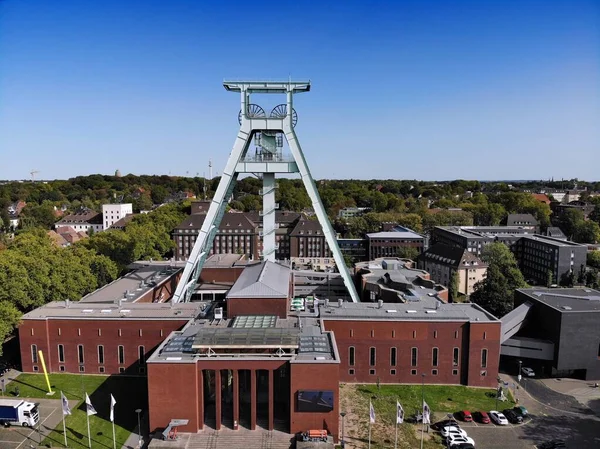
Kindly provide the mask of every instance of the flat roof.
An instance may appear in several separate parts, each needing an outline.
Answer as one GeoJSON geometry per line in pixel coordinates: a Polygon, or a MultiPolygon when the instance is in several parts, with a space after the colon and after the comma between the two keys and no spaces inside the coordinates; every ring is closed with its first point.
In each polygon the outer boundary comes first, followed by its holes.
{"type": "Polygon", "coordinates": [[[163,319],[188,320],[196,317],[205,306],[201,303],[196,302],[172,304],[168,303],[140,303],[124,304],[120,307],[116,304],[91,303],[56,301],[49,303],[23,315],[22,319],[100,319],[109,320],[114,319],[118,320],[127,319],[163,319]]]}
{"type": "Polygon", "coordinates": [[[366,234],[369,239],[377,238],[400,239],[421,239],[425,238],[421,235],[411,231],[387,231],[383,232],[372,233],[366,234]]]}
{"type": "MultiPolygon", "coordinates": [[[[143,265],[139,268],[133,271],[128,273],[103,287],[81,298],[80,302],[91,303],[116,303],[119,299],[123,302],[128,303],[133,303],[150,290],[164,283],[169,280],[182,269],[174,266],[165,265],[169,262],[163,262],[163,264],[153,264],[143,265]]],[[[171,298],[165,297],[161,301],[166,301],[171,298]]]]}
{"type": "Polygon", "coordinates": [[[257,318],[253,316],[239,316],[234,320],[216,320],[210,312],[205,319],[198,319],[189,323],[183,330],[174,332],[161,344],[148,360],[148,362],[181,363],[193,363],[197,360],[215,359],[220,360],[272,360],[276,357],[295,363],[340,363],[333,333],[323,330],[318,314],[306,314],[285,319],[276,319],[275,325],[261,328],[237,328],[232,326],[241,318],[257,318]]]}
{"type": "Polygon", "coordinates": [[[537,287],[526,289],[518,289],[518,291],[563,313],[576,312],[595,312],[600,311],[600,291],[586,288],[548,288],[537,287]]]}
{"type": "Polygon", "coordinates": [[[470,303],[444,303],[436,299],[435,301],[425,301],[401,303],[383,303],[381,307],[376,303],[357,303],[345,302],[341,305],[329,303],[326,308],[324,304],[320,304],[320,315],[323,320],[370,320],[393,321],[408,321],[421,320],[434,321],[501,322],[495,317],[476,304],[470,303]]]}
{"type": "Polygon", "coordinates": [[[538,241],[555,246],[560,247],[586,247],[586,245],[580,244],[572,241],[564,240],[554,237],[539,235],[527,235],[522,237],[523,238],[531,240],[538,241]]]}
{"type": "Polygon", "coordinates": [[[250,81],[242,81],[224,80],[223,85],[227,91],[231,91],[240,92],[243,88],[250,92],[263,93],[285,93],[289,90],[296,92],[306,92],[310,90],[311,85],[310,80],[294,81],[290,80],[276,81],[262,81],[258,80],[250,81]]]}

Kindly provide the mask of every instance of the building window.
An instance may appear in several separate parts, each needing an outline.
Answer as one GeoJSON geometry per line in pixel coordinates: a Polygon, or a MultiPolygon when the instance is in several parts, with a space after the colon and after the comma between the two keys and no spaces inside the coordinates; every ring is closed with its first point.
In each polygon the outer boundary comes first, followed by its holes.
{"type": "Polygon", "coordinates": [[[349,375],[353,375],[355,374],[355,370],[353,369],[349,369],[349,375]]]}
{"type": "Polygon", "coordinates": [[[486,368],[487,366],[487,360],[488,350],[486,349],[482,349],[481,356],[481,366],[482,368],[486,368]]]}
{"type": "Polygon", "coordinates": [[[415,330],[413,330],[413,339],[415,339],[417,334],[417,331],[415,330]]]}
{"type": "Polygon", "coordinates": [[[61,328],[58,328],[58,335],[61,336],[61,328]]]}
{"type": "Polygon", "coordinates": [[[458,347],[454,347],[453,350],[453,366],[458,366],[459,364],[459,351],[460,351],[458,347]]]}
{"type": "Polygon", "coordinates": [[[31,328],[31,336],[34,336],[34,330],[35,329],[31,328]]]}
{"type": "Polygon", "coordinates": [[[118,347],[118,363],[120,364],[124,364],[124,346],[120,345],[118,347]]]}
{"type": "Polygon", "coordinates": [[[436,340],[438,335],[438,334],[437,330],[433,332],[433,335],[436,340]]]}
{"type": "Polygon", "coordinates": [[[396,331],[394,330],[392,330],[392,338],[395,338],[396,335],[396,331]]]}
{"type": "Polygon", "coordinates": [[[376,370],[374,369],[370,369],[369,371],[369,375],[374,375],[376,374],[376,370]]]}
{"type": "Polygon", "coordinates": [[[454,338],[457,339],[458,339],[458,331],[455,331],[454,334],[454,338]]]}
{"type": "Polygon", "coordinates": [[[99,369],[99,373],[105,373],[105,368],[104,366],[100,366],[99,369]]]}
{"type": "Polygon", "coordinates": [[[355,364],[355,347],[349,347],[349,366],[354,366],[355,364]]]}
{"type": "Polygon", "coordinates": [[[438,360],[439,350],[437,347],[432,349],[432,366],[438,366],[438,360]]]}
{"type": "Polygon", "coordinates": [[[64,345],[60,344],[58,346],[58,359],[59,363],[64,363],[65,360],[64,355],[64,345]]]}
{"type": "Polygon", "coordinates": [[[37,364],[38,362],[38,358],[37,345],[31,345],[31,349],[32,361],[33,364],[37,364]]]}
{"type": "Polygon", "coordinates": [[[59,371],[62,372],[66,371],[65,370],[65,366],[64,365],[60,365],[59,367],[59,371]]]}
{"type": "Polygon", "coordinates": [[[417,366],[418,358],[418,351],[416,347],[412,347],[414,348],[411,348],[411,366],[417,366]]]}
{"type": "Polygon", "coordinates": [[[483,332],[483,340],[486,340],[487,333],[485,332],[483,332]]]}
{"type": "Polygon", "coordinates": [[[83,345],[78,345],[78,360],[79,364],[83,364],[84,362],[84,349],[83,345]]]}
{"type": "Polygon", "coordinates": [[[98,332],[98,336],[101,336],[102,335],[101,330],[99,327],[98,332]]]}
{"type": "Polygon", "coordinates": [[[432,372],[432,376],[436,376],[438,375],[438,371],[437,369],[433,369],[432,372]]]}
{"type": "Polygon", "coordinates": [[[371,347],[370,350],[370,366],[375,366],[376,364],[376,349],[375,347],[371,347]]]}
{"type": "Polygon", "coordinates": [[[139,329],[139,335],[141,338],[143,334],[142,329],[139,329]]]}
{"type": "Polygon", "coordinates": [[[84,365],[80,365],[79,368],[79,372],[85,372],[85,368],[84,365]]]}
{"type": "Polygon", "coordinates": [[[104,347],[101,345],[99,345],[98,348],[98,363],[101,365],[105,364],[104,363],[104,347]]]}
{"type": "Polygon", "coordinates": [[[391,369],[390,372],[391,375],[396,375],[396,369],[391,369]]]}
{"type": "Polygon", "coordinates": [[[353,337],[354,336],[354,332],[353,329],[350,329],[350,337],[353,337]]]}
{"type": "Polygon", "coordinates": [[[125,372],[125,368],[124,367],[120,367],[119,369],[119,373],[123,373],[125,372]]]}
{"type": "Polygon", "coordinates": [[[390,353],[390,365],[392,366],[396,366],[397,349],[396,347],[392,347],[390,353]]]}
{"type": "Polygon", "coordinates": [[[40,371],[39,370],[38,366],[36,365],[33,366],[33,371],[36,372],[40,371]]]}
{"type": "Polygon", "coordinates": [[[458,376],[458,371],[457,369],[453,369],[452,371],[452,375],[456,376],[457,374],[458,376]]]}
{"type": "Polygon", "coordinates": [[[82,329],[78,328],[78,336],[81,336],[81,330],[82,329]]]}
{"type": "Polygon", "coordinates": [[[373,339],[374,335],[374,330],[371,330],[371,336],[373,339]]]}
{"type": "Polygon", "coordinates": [[[143,366],[144,364],[145,366],[145,350],[144,346],[140,346],[138,347],[139,359],[139,365],[143,366]]]}
{"type": "Polygon", "coordinates": [[[417,371],[416,369],[412,369],[411,371],[411,375],[417,375],[417,371]]]}

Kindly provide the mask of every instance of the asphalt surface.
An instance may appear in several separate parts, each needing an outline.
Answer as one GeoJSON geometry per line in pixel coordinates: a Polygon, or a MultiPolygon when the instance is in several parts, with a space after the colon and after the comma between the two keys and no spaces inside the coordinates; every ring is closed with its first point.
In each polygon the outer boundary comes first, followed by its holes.
{"type": "MultiPolygon", "coordinates": [[[[575,398],[552,390],[536,379],[522,379],[520,387],[517,392],[519,403],[528,409],[530,416],[521,424],[510,424],[506,426],[499,426],[494,424],[468,423],[458,422],[475,442],[478,449],[533,449],[538,445],[546,441],[554,439],[564,439],[568,449],[600,449],[600,417],[594,414],[592,410],[578,402],[575,398]]],[[[515,380],[511,378],[506,378],[512,391],[515,380]]],[[[500,410],[505,408],[499,403],[500,410]]]]}

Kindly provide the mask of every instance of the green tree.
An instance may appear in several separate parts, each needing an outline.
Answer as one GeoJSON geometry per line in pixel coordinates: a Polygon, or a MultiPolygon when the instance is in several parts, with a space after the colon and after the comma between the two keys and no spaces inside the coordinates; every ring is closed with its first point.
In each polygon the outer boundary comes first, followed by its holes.
{"type": "Polygon", "coordinates": [[[448,290],[451,303],[452,302],[457,302],[459,294],[459,278],[458,271],[455,270],[452,274],[450,285],[449,284],[448,290]]]}
{"type": "Polygon", "coordinates": [[[600,269],[600,251],[592,251],[587,253],[587,265],[595,268],[600,269]]]}
{"type": "Polygon", "coordinates": [[[21,314],[17,308],[9,301],[0,301],[0,356],[2,356],[2,350],[3,346],[2,344],[11,333],[12,333],[19,323],[21,318],[21,314]]]}
{"type": "Polygon", "coordinates": [[[568,209],[562,213],[558,220],[558,225],[567,237],[567,238],[572,239],[576,233],[577,229],[584,221],[584,215],[582,211],[577,209],[568,209]]]}
{"type": "Polygon", "coordinates": [[[581,243],[592,243],[594,244],[600,241],[600,226],[597,222],[590,220],[585,221],[581,221],[576,225],[575,232],[573,237],[574,241],[581,243]]]}
{"type": "Polygon", "coordinates": [[[513,298],[515,289],[528,287],[518,267],[514,256],[510,250],[502,243],[494,243],[487,246],[482,253],[482,260],[488,263],[488,267],[485,279],[479,282],[475,286],[475,290],[471,297],[471,301],[478,304],[496,316],[501,317],[513,309],[513,298]]]}
{"type": "Polygon", "coordinates": [[[405,259],[409,259],[415,261],[419,255],[419,252],[417,248],[411,247],[399,247],[397,253],[397,257],[405,259]]]}

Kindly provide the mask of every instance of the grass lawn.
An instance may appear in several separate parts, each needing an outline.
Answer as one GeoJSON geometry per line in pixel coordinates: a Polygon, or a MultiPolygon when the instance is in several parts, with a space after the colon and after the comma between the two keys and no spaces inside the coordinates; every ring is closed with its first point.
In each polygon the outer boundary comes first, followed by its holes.
{"type": "MultiPolygon", "coordinates": [[[[395,435],[396,400],[400,401],[405,412],[405,419],[410,420],[416,412],[421,409],[421,397],[422,393],[420,385],[383,385],[378,389],[376,385],[355,385],[345,384],[340,387],[341,410],[346,411],[346,436],[352,447],[367,447],[368,433],[369,399],[371,400],[376,414],[376,422],[372,427],[372,449],[393,447],[395,435]]],[[[447,413],[452,413],[462,410],[476,411],[481,410],[487,411],[495,409],[495,389],[470,388],[463,386],[445,386],[425,385],[424,396],[432,411],[432,423],[444,419],[447,413]]],[[[412,448],[420,446],[421,426],[405,422],[399,428],[399,448],[412,448]]],[[[441,437],[431,430],[424,437],[424,449],[442,448],[441,437]]],[[[514,403],[510,400],[497,405],[501,409],[513,407],[514,403]]]]}
{"type": "MultiPolygon", "coordinates": [[[[88,439],[86,413],[83,391],[87,392],[98,414],[90,416],[90,428],[92,436],[92,448],[113,449],[112,430],[112,425],[109,419],[110,403],[110,394],[112,393],[117,403],[115,407],[115,427],[117,447],[120,448],[137,425],[137,416],[134,409],[140,408],[147,411],[147,388],[146,379],[142,377],[103,376],[67,374],[49,374],[52,389],[57,391],[54,398],[60,399],[61,390],[69,400],[78,400],[77,406],[71,408],[71,415],[65,418],[68,443],[69,448],[88,449],[88,439]]],[[[21,397],[46,398],[47,387],[43,374],[21,374],[7,386],[8,393],[13,391],[18,385],[21,397]]],[[[51,434],[42,442],[43,446],[49,443],[53,447],[64,447],[64,441],[62,421],[51,434]]]]}

